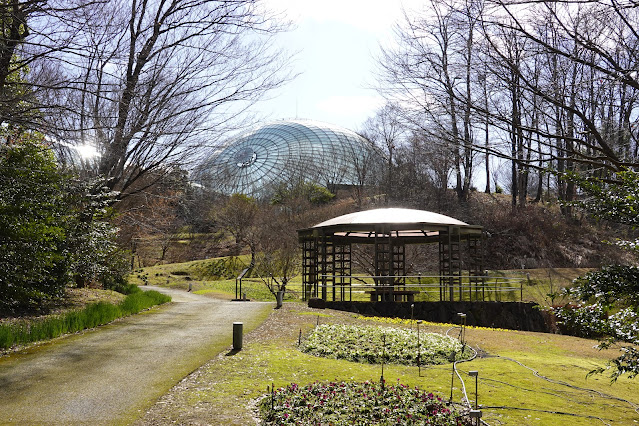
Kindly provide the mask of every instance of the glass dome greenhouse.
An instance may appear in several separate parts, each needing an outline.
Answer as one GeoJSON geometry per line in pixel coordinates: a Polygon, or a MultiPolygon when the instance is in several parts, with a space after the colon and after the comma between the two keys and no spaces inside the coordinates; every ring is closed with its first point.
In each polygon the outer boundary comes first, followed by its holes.
{"type": "Polygon", "coordinates": [[[382,164],[382,154],[365,138],[349,130],[328,124],[305,120],[287,120],[267,123],[237,136],[215,152],[200,165],[195,177],[196,181],[208,188],[226,194],[241,193],[255,197],[267,195],[281,184],[293,184],[305,182],[313,182],[332,189],[341,185],[367,184],[382,164]]]}

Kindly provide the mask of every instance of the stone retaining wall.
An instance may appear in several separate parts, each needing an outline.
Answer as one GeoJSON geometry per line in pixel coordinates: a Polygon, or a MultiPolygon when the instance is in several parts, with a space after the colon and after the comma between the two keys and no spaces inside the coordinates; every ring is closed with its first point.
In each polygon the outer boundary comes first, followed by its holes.
{"type": "Polygon", "coordinates": [[[460,319],[457,313],[466,313],[466,325],[541,332],[557,332],[552,316],[540,309],[538,304],[534,303],[514,302],[416,302],[352,302],[326,301],[319,299],[311,299],[308,307],[321,308],[326,308],[356,313],[368,316],[411,318],[411,304],[414,304],[414,314],[413,318],[427,321],[459,324],[460,319]]]}

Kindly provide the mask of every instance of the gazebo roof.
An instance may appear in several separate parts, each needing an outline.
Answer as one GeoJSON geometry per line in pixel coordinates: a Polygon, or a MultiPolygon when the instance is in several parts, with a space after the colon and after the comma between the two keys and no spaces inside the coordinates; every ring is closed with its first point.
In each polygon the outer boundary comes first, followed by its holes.
{"type": "Polygon", "coordinates": [[[438,241],[440,232],[454,232],[462,235],[481,234],[482,227],[471,225],[451,217],[429,211],[400,208],[383,208],[351,213],[325,221],[307,229],[297,230],[301,241],[306,238],[322,235],[331,235],[335,238],[340,238],[344,241],[371,243],[378,237],[384,235],[393,238],[402,238],[407,243],[419,244],[438,241]]]}
{"type": "Polygon", "coordinates": [[[448,216],[428,211],[402,208],[384,208],[363,211],[342,215],[315,225],[313,228],[319,228],[337,225],[362,224],[426,224],[441,225],[468,226],[468,224],[448,216]]]}

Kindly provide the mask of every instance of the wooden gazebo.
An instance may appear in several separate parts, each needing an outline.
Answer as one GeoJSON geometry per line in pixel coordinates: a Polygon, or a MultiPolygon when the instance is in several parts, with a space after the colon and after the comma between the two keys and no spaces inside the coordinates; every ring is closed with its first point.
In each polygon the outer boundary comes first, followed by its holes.
{"type": "Polygon", "coordinates": [[[482,227],[470,225],[451,217],[427,211],[397,208],[386,208],[356,212],[331,219],[307,229],[298,230],[299,241],[303,250],[303,299],[316,298],[339,300],[350,300],[352,285],[351,249],[354,244],[367,244],[374,245],[372,264],[375,272],[370,290],[371,300],[412,301],[416,292],[406,288],[406,244],[439,244],[439,276],[440,300],[453,300],[456,288],[461,298],[463,277],[471,286],[480,282],[483,270],[482,247],[482,227]]]}

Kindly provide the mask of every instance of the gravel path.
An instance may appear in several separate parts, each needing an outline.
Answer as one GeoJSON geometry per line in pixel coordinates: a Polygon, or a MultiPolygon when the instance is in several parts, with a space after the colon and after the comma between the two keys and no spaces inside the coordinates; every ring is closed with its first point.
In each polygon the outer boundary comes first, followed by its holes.
{"type": "Polygon", "coordinates": [[[229,302],[175,290],[146,287],[172,295],[173,303],[116,322],[81,334],[66,337],[0,359],[0,424],[128,424],[140,417],[154,402],[181,379],[213,357],[230,347],[232,340],[232,322],[243,321],[245,333],[259,325],[272,310],[274,303],[262,302],[229,302]]]}

